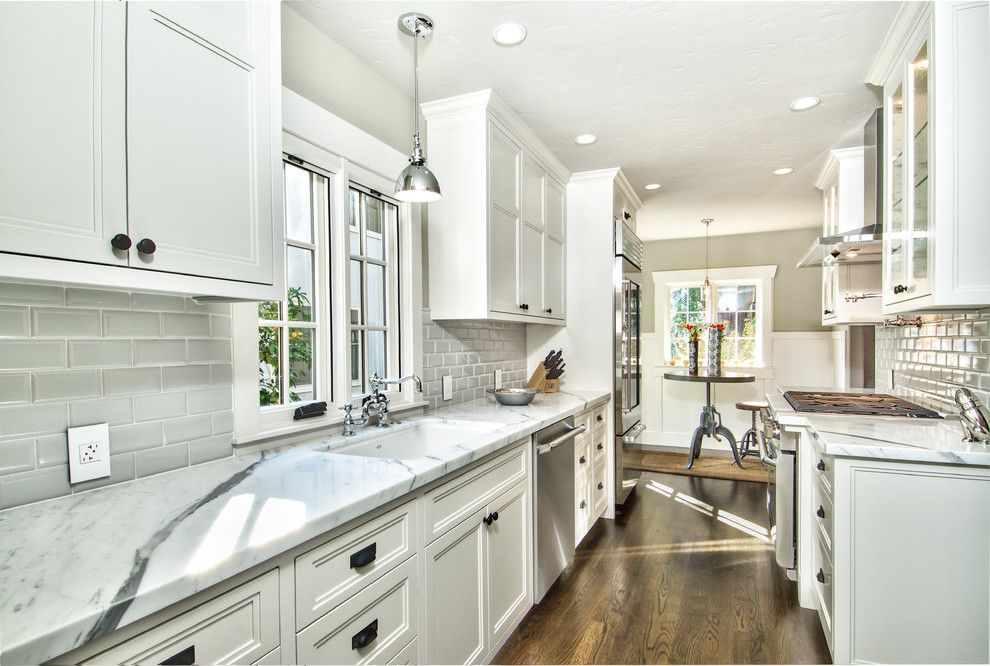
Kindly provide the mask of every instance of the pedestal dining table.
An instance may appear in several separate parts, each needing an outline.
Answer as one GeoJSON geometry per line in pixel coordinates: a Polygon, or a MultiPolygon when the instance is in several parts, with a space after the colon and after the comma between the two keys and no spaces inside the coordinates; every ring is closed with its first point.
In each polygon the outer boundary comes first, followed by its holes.
{"type": "Polygon", "coordinates": [[[703,437],[708,436],[720,441],[720,436],[728,439],[736,466],[743,467],[738,452],[735,438],[729,429],[722,424],[721,416],[712,403],[712,385],[723,383],[728,384],[749,383],[755,381],[755,375],[736,372],[723,372],[716,374],[710,374],[703,369],[697,374],[691,374],[686,371],[666,371],[663,375],[665,379],[682,382],[704,383],[706,390],[706,403],[701,412],[699,425],[694,431],[691,442],[690,455],[686,468],[691,469],[695,460],[700,456],[703,437]]]}

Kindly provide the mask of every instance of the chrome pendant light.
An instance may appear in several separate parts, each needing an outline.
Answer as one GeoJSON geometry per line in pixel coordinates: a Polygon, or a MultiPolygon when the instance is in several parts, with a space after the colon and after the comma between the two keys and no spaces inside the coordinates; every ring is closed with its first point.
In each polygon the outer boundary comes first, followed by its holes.
{"type": "Polygon", "coordinates": [[[711,217],[700,220],[705,226],[705,278],[703,286],[703,297],[706,307],[706,312],[709,311],[707,305],[713,297],[712,288],[709,276],[710,267],[709,254],[710,226],[714,220],[711,217]]]}
{"type": "Polygon", "coordinates": [[[409,159],[410,164],[402,171],[396,181],[394,193],[396,198],[402,201],[422,203],[437,201],[442,196],[439,184],[435,176],[426,166],[426,160],[422,152],[419,127],[418,80],[418,40],[427,38],[433,31],[433,22],[430,17],[416,12],[402,14],[398,20],[398,27],[401,32],[412,37],[414,44],[414,132],[412,153],[409,159]]]}

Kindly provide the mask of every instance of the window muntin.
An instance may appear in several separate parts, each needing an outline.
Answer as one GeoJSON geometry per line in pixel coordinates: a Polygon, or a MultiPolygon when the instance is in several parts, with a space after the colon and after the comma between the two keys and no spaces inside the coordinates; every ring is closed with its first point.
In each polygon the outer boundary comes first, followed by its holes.
{"type": "Polygon", "coordinates": [[[321,387],[319,364],[327,364],[326,376],[330,376],[331,355],[325,352],[330,346],[323,340],[330,335],[317,324],[327,304],[320,302],[317,286],[320,251],[316,242],[320,236],[320,227],[329,226],[329,180],[324,176],[289,162],[284,162],[284,187],[286,230],[286,287],[284,300],[263,302],[258,304],[259,330],[259,402],[262,409],[329,398],[329,386],[321,387]]]}
{"type": "Polygon", "coordinates": [[[398,282],[398,204],[370,190],[352,184],[349,193],[348,249],[350,376],[351,396],[369,391],[368,378],[373,375],[387,376],[399,365],[398,282]]]}

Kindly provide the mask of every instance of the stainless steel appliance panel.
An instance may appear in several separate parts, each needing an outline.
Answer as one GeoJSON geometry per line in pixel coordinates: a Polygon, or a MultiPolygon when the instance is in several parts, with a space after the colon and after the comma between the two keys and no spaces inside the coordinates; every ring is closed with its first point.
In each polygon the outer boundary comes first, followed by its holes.
{"type": "Polygon", "coordinates": [[[783,444],[781,427],[771,412],[766,411],[762,414],[764,429],[761,439],[762,444],[761,459],[770,476],[767,486],[767,506],[770,534],[775,550],[777,564],[786,570],[795,570],[797,555],[796,526],[796,450],[783,444]]]}
{"type": "Polygon", "coordinates": [[[615,373],[613,383],[613,400],[615,435],[613,447],[615,502],[622,505],[631,490],[626,484],[625,472],[623,462],[625,445],[633,443],[642,431],[642,427],[633,432],[641,420],[641,346],[640,315],[643,244],[628,225],[619,220],[614,219],[615,256],[613,270],[615,335],[613,344],[615,363],[615,373]]]}
{"type": "Polygon", "coordinates": [[[573,417],[559,422],[536,433],[534,442],[535,502],[535,534],[536,557],[534,601],[539,603],[567,565],[573,560],[575,548],[575,514],[574,509],[575,487],[574,458],[574,438],[585,430],[583,425],[575,427],[573,417]]]}

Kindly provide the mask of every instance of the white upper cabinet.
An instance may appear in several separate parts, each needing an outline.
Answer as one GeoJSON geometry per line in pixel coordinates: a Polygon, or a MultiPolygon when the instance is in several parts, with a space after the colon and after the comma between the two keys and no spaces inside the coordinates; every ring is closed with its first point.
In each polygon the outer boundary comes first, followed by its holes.
{"type": "Polygon", "coordinates": [[[868,75],[868,82],[883,86],[885,117],[883,299],[883,313],[980,307],[990,304],[990,263],[987,259],[990,237],[986,216],[990,206],[990,189],[986,185],[986,174],[990,166],[990,129],[986,121],[986,110],[990,105],[990,25],[987,2],[904,3],[868,75]]]}
{"type": "Polygon", "coordinates": [[[136,267],[264,284],[273,283],[272,191],[281,172],[280,160],[273,159],[272,106],[280,101],[280,89],[273,96],[270,54],[279,37],[271,31],[272,21],[277,26],[277,5],[260,2],[131,2],[128,9],[127,87],[128,129],[127,137],[130,233],[138,249],[136,267]],[[153,254],[142,252],[141,239],[150,239],[157,246],[153,254]]]}
{"type": "Polygon", "coordinates": [[[278,4],[255,2],[66,2],[44,3],[0,3],[0,86],[5,108],[0,130],[0,253],[0,279],[27,279],[249,299],[277,298],[282,277],[280,25],[278,4]]]}
{"type": "MultiPolygon", "coordinates": [[[[855,258],[851,257],[852,250],[846,253],[842,263],[829,263],[822,267],[822,325],[828,326],[859,323],[874,323],[882,321],[880,300],[877,295],[881,288],[881,257],[876,247],[863,245],[855,258]]],[[[853,147],[831,150],[815,184],[822,192],[823,236],[833,236],[853,231],[864,227],[864,147],[853,147]]]]}
{"type": "Polygon", "coordinates": [[[124,3],[58,2],[0,2],[0,98],[3,106],[0,139],[0,251],[114,265],[127,265],[127,252],[114,251],[110,239],[127,231],[126,204],[124,77],[125,7],[124,3]]]}
{"type": "Polygon", "coordinates": [[[421,105],[427,121],[428,161],[443,187],[443,199],[429,205],[429,274],[431,315],[435,319],[495,319],[539,323],[561,324],[565,323],[565,192],[570,173],[491,89],[421,105]]]}

